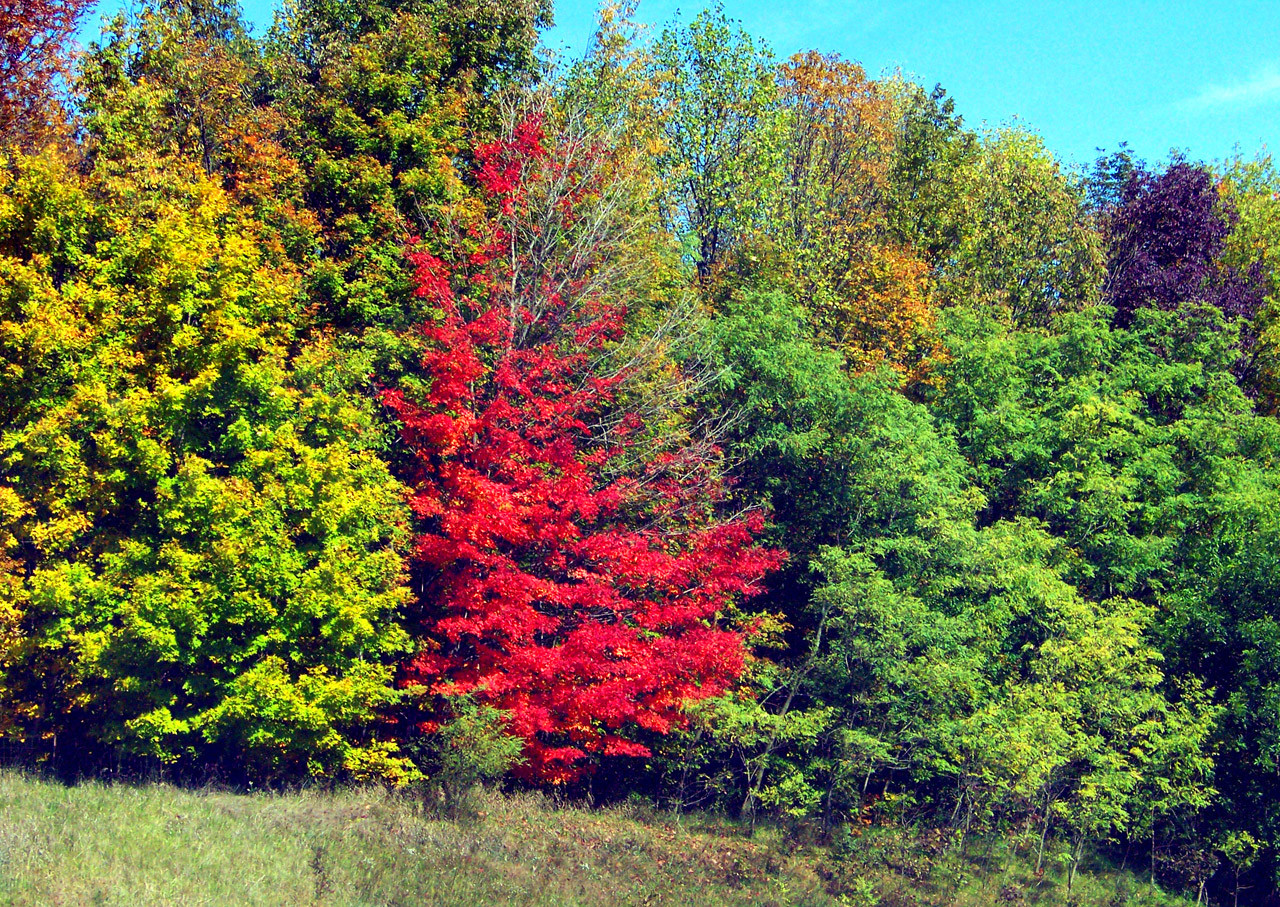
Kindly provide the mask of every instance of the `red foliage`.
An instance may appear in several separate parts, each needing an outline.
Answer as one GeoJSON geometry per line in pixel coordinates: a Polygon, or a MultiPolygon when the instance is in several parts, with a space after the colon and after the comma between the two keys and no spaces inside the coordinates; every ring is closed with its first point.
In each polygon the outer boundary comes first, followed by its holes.
{"type": "Polygon", "coordinates": [[[89,0],[0,0],[0,146],[16,143],[29,144],[38,140],[49,128],[55,81],[66,72],[70,54],[68,44],[80,20],[92,4],[89,0]]]}
{"type": "MultiPolygon", "coordinates": [[[[430,579],[423,595],[425,649],[406,668],[407,679],[446,696],[465,692],[511,713],[511,730],[526,740],[525,778],[556,783],[579,777],[596,755],[647,756],[648,750],[629,735],[638,727],[663,734],[682,721],[682,703],[718,694],[743,671],[744,632],[717,619],[736,597],[745,596],[782,555],[753,544],[760,517],[717,521],[712,512],[724,493],[709,464],[688,453],[665,455],[637,475],[615,476],[627,439],[643,428],[638,417],[612,418],[608,443],[595,425],[615,409],[620,375],[600,376],[592,367],[621,329],[624,311],[618,303],[551,292],[532,313],[513,289],[510,234],[494,220],[448,261],[419,249],[412,253],[419,293],[436,304],[440,319],[422,327],[429,344],[421,363],[430,388],[418,396],[390,390],[383,399],[402,421],[402,436],[417,463],[413,507],[423,527],[415,552],[430,579]]],[[[519,221],[527,187],[542,174],[559,172],[536,121],[524,123],[510,140],[479,148],[476,178],[507,223],[519,221]]],[[[563,206],[567,220],[579,215],[563,206]]]]}

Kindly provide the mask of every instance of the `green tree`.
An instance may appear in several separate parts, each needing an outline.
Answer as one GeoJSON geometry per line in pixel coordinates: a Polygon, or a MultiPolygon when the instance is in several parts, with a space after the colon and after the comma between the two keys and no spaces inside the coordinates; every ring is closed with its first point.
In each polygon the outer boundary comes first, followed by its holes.
{"type": "Polygon", "coordinates": [[[779,186],[781,121],[771,53],[728,20],[719,5],[699,13],[686,27],[673,26],[663,31],[654,49],[652,78],[659,87],[655,102],[661,129],[657,165],[667,190],[664,214],[668,228],[687,242],[691,259],[700,277],[706,278],[734,247],[758,229],[779,186]]]}
{"type": "Polygon", "coordinates": [[[146,169],[125,177],[109,166],[82,179],[51,156],[6,158],[0,216],[1,312],[7,368],[0,380],[6,585],[10,632],[0,693],[4,732],[48,754],[73,752],[81,767],[112,756],[218,769],[241,777],[344,773],[406,779],[413,771],[373,730],[379,713],[399,698],[392,684],[393,665],[408,643],[395,618],[404,597],[405,493],[375,451],[379,436],[370,406],[353,393],[369,363],[338,357],[331,341],[299,342],[299,276],[268,232],[197,168],[170,161],[161,183],[146,169]]]}
{"type": "Polygon", "coordinates": [[[1101,239],[1086,217],[1082,192],[1066,178],[1038,135],[1016,129],[1004,129],[982,137],[976,154],[955,174],[959,192],[954,213],[959,240],[942,266],[939,291],[944,300],[953,304],[1002,307],[1017,321],[1041,324],[1058,311],[1082,309],[1097,302],[1104,261],[1101,239]]]}
{"type": "Polygon", "coordinates": [[[414,294],[404,258],[404,242],[410,235],[420,235],[429,243],[451,239],[434,235],[439,225],[461,222],[475,202],[463,176],[469,146],[496,128],[495,98],[501,86],[531,78],[537,28],[550,23],[549,7],[540,0],[518,3],[427,1],[371,3],[307,1],[286,9],[265,46],[265,92],[284,123],[282,142],[303,170],[306,203],[322,227],[322,253],[306,274],[307,293],[317,307],[317,321],[358,333],[372,331],[368,344],[389,350],[384,366],[396,364],[394,334],[420,322],[428,314],[414,294]]]}
{"type": "MultiPolygon", "coordinates": [[[[1054,331],[1010,330],[988,315],[952,312],[945,317],[950,356],[939,376],[947,389],[930,406],[953,431],[991,499],[987,520],[1029,515],[1041,519],[1072,553],[1064,574],[1096,600],[1136,598],[1155,614],[1145,635],[1165,656],[1163,689],[1171,701],[1197,702],[1204,687],[1212,705],[1193,721],[1164,722],[1176,736],[1196,732],[1203,743],[1182,753],[1216,753],[1213,781],[1222,799],[1211,803],[1197,789],[1199,770],[1160,740],[1140,746],[1151,766],[1135,789],[1143,809],[1124,808],[1130,835],[1154,840],[1172,835],[1181,824],[1203,840],[1213,826],[1251,833],[1259,843],[1276,840],[1265,805],[1274,794],[1269,778],[1269,705],[1272,689],[1270,632],[1274,558],[1270,511],[1277,481],[1277,423],[1256,413],[1232,374],[1238,355],[1238,328],[1210,306],[1187,304],[1174,311],[1138,310],[1130,328],[1115,328],[1106,308],[1064,315],[1053,322],[1054,331]],[[1212,716],[1209,736],[1195,730],[1212,716]]],[[[1270,872],[1269,855],[1256,871],[1270,872]]]]}
{"type": "Polygon", "coordinates": [[[954,212],[959,202],[959,173],[977,154],[978,140],[955,111],[954,100],[938,85],[931,92],[899,76],[885,83],[885,91],[894,101],[896,129],[889,179],[889,223],[898,240],[921,250],[932,265],[937,265],[959,245],[962,224],[954,212]]]}

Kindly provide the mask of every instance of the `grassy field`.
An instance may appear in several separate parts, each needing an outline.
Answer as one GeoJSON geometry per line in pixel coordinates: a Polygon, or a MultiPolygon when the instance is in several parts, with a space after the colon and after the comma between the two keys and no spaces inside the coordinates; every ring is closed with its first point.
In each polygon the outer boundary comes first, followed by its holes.
{"type": "MultiPolygon", "coordinates": [[[[947,854],[933,857],[890,845],[832,850],[791,841],[777,828],[747,828],[710,817],[655,814],[642,807],[589,809],[559,807],[536,795],[478,794],[463,818],[439,819],[411,797],[370,788],[329,793],[243,794],[155,785],[61,785],[0,771],[0,905],[113,905],[135,907],[154,905],[271,905],[275,907],[481,907],[487,905],[602,907],[610,905],[910,905],[1066,904],[1065,886],[1057,876],[1035,878],[1023,861],[947,854]]],[[[1171,905],[1184,903],[1142,885],[1126,874],[1086,874],[1077,881],[1073,902],[1080,905],[1171,905]]]]}

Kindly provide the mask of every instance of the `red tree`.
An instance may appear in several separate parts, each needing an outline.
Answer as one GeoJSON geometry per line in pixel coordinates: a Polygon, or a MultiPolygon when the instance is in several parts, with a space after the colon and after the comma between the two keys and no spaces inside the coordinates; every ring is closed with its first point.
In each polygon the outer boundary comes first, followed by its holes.
{"type": "Polygon", "coordinates": [[[419,293],[438,307],[439,319],[422,327],[428,346],[421,365],[429,386],[422,394],[385,393],[416,464],[414,508],[424,528],[415,550],[429,579],[423,593],[425,649],[407,667],[407,679],[446,696],[467,693],[509,712],[511,730],[525,740],[525,777],[558,783],[580,776],[594,755],[649,755],[631,736],[638,727],[662,734],[681,722],[683,703],[721,693],[744,668],[744,631],[724,624],[721,615],[782,557],[753,543],[761,518],[715,519],[724,491],[707,459],[687,451],[659,455],[636,475],[618,475],[627,443],[645,430],[638,416],[618,413],[617,393],[623,374],[602,375],[597,366],[622,329],[623,305],[573,293],[563,271],[533,276],[519,251],[537,231],[573,232],[580,208],[594,188],[566,171],[571,154],[549,154],[536,119],[519,125],[511,139],[479,148],[476,178],[499,213],[447,256],[413,251],[419,293]],[[543,178],[570,189],[537,212],[529,211],[529,187],[543,178]]]}
{"type": "Polygon", "coordinates": [[[0,0],[0,146],[11,144],[31,144],[47,134],[52,120],[57,118],[55,94],[55,83],[66,71],[70,55],[69,42],[85,12],[93,5],[91,0],[0,0]]]}

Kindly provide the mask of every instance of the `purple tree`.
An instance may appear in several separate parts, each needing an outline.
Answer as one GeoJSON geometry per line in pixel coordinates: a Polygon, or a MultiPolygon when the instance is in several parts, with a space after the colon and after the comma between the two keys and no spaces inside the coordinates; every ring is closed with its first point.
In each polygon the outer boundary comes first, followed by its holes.
{"type": "Polygon", "coordinates": [[[1132,168],[1115,204],[1103,213],[1109,241],[1107,297],[1116,310],[1117,322],[1128,325],[1137,309],[1151,306],[1171,311],[1186,301],[1213,304],[1229,317],[1251,319],[1263,299],[1261,272],[1256,268],[1244,272],[1223,266],[1219,258],[1236,217],[1234,209],[1219,196],[1213,175],[1206,167],[1176,160],[1162,172],[1154,173],[1139,164],[1132,168]]]}

